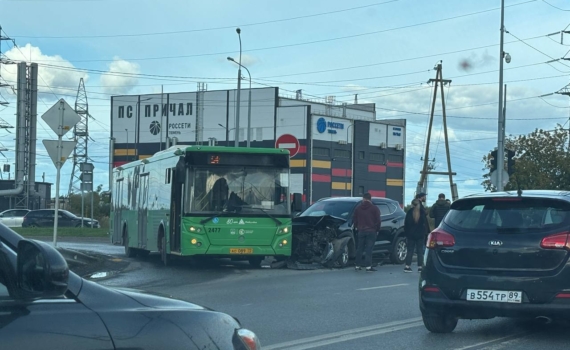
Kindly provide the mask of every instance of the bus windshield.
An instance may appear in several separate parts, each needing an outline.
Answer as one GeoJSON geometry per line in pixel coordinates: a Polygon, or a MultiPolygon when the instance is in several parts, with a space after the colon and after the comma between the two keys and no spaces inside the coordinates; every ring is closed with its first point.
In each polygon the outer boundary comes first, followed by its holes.
{"type": "Polygon", "coordinates": [[[274,215],[290,215],[289,186],[289,170],[270,167],[217,167],[198,167],[189,173],[192,180],[188,195],[190,199],[190,214],[202,214],[227,212],[232,213],[263,215],[261,211],[274,215]]]}

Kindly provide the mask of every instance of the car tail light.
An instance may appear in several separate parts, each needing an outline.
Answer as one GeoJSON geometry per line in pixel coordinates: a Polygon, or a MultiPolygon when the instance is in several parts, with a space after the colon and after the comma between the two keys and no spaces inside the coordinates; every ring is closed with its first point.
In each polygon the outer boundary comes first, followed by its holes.
{"type": "Polygon", "coordinates": [[[441,290],[437,287],[431,286],[427,286],[423,288],[423,291],[426,292],[439,293],[440,291],[441,290]]]}
{"type": "Polygon", "coordinates": [[[570,250],[570,232],[564,232],[544,237],[542,240],[540,246],[545,249],[566,249],[570,250]]]}
{"type": "Polygon", "coordinates": [[[556,298],[570,298],[570,293],[566,292],[561,292],[563,293],[558,293],[556,296],[556,298]]]}
{"type": "Polygon", "coordinates": [[[446,247],[451,247],[455,245],[455,241],[454,236],[440,229],[436,229],[429,234],[427,241],[427,248],[446,247]]]}
{"type": "Polygon", "coordinates": [[[241,328],[243,329],[237,329],[234,338],[238,340],[239,344],[234,344],[238,349],[249,350],[260,350],[261,346],[260,342],[256,334],[249,330],[241,328]]]}

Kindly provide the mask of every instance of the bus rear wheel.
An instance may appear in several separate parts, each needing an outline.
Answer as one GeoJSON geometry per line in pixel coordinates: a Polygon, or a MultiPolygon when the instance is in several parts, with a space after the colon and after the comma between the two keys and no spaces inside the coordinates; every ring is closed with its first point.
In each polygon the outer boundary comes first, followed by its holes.
{"type": "Polygon", "coordinates": [[[126,257],[132,258],[136,256],[136,250],[133,248],[129,247],[129,241],[128,234],[126,230],[124,230],[123,233],[123,243],[126,257]]]}
{"type": "Polygon", "coordinates": [[[169,262],[169,258],[168,254],[166,250],[166,237],[162,229],[159,231],[158,240],[158,249],[160,253],[161,257],[161,261],[163,262],[164,266],[168,266],[169,262]]]}

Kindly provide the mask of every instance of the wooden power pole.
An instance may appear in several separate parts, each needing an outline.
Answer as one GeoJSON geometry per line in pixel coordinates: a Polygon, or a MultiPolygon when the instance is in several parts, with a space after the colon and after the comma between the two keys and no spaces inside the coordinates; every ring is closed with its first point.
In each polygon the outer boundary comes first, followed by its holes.
{"type": "Polygon", "coordinates": [[[451,194],[453,200],[458,199],[457,186],[453,181],[453,177],[456,173],[452,172],[451,165],[449,144],[447,128],[446,114],[444,92],[444,85],[451,83],[451,80],[443,79],[442,72],[442,63],[440,61],[435,68],[436,72],[436,78],[428,80],[428,83],[434,83],[434,91],[430,115],[427,140],[425,152],[425,156],[423,158],[424,162],[419,182],[416,191],[418,193],[422,192],[427,193],[427,177],[429,174],[440,175],[448,175],[449,179],[451,194]],[[432,170],[433,168],[429,163],[429,150],[434,117],[435,106],[437,98],[438,87],[440,88],[442,108],[443,126],[444,133],[446,154],[448,170],[447,172],[437,172],[432,170]]]}

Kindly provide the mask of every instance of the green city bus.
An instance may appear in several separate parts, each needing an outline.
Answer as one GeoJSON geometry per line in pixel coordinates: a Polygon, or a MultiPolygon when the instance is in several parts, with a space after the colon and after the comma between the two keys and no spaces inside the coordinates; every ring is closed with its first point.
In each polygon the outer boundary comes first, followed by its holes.
{"type": "Polygon", "coordinates": [[[112,176],[112,198],[110,218],[111,236],[112,243],[125,246],[125,255],[132,257],[160,251],[162,262],[167,265],[171,256],[216,256],[247,260],[254,266],[259,266],[265,256],[286,257],[291,256],[292,220],[289,188],[290,168],[290,158],[288,150],[263,148],[240,148],[209,146],[173,146],[148,158],[131,162],[114,168],[112,176]]]}

